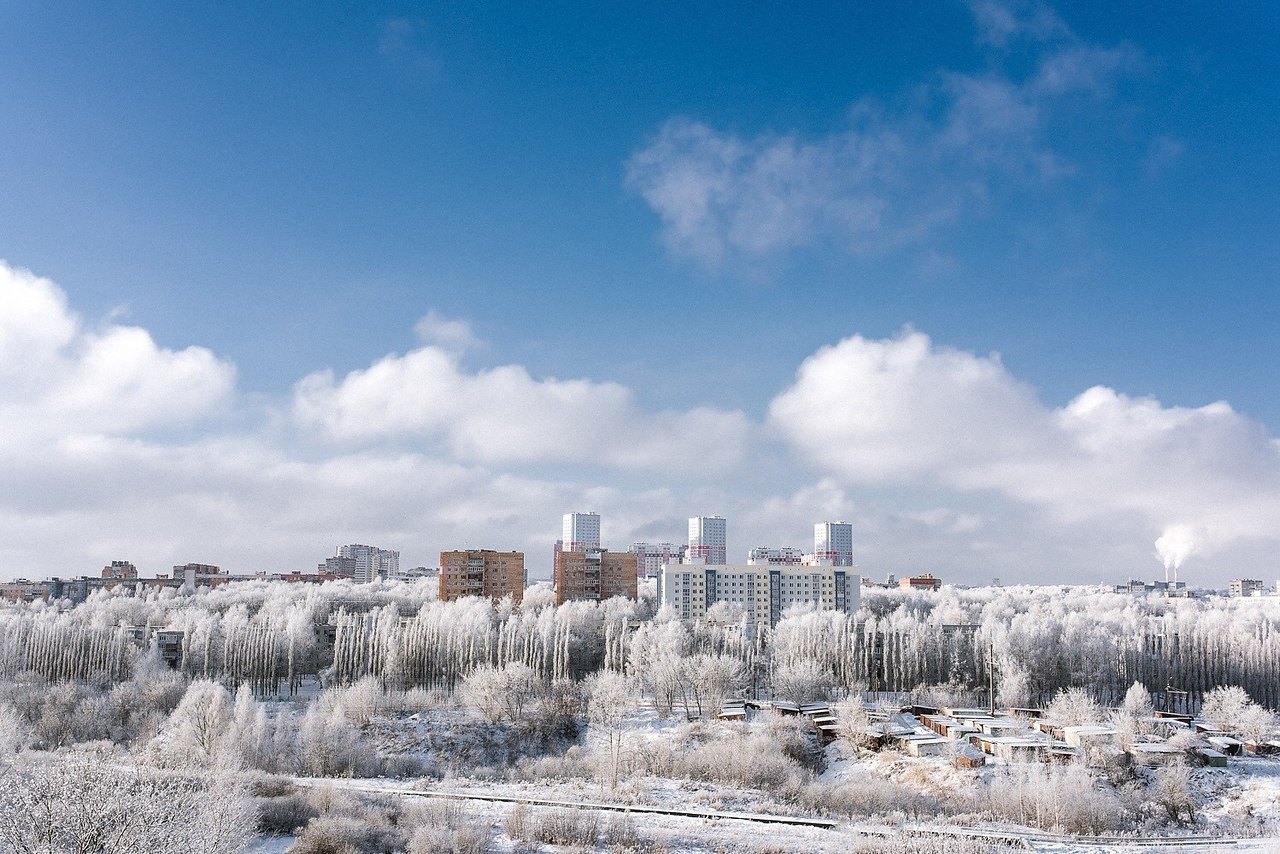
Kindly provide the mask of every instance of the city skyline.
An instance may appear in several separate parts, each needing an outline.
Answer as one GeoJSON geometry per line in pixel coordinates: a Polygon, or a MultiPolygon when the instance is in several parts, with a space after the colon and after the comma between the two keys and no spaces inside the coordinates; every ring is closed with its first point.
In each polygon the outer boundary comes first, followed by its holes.
{"type": "Polygon", "coordinates": [[[769,11],[690,8],[476,10],[467,5],[291,11],[52,9],[18,3],[0,26],[0,392],[0,579],[91,572],[113,558],[160,570],[193,559],[246,570],[308,569],[337,542],[389,544],[415,566],[450,548],[521,549],[533,577],[548,577],[558,515],[576,506],[600,512],[606,544],[681,542],[687,515],[714,509],[745,535],[731,551],[807,544],[814,519],[850,521],[864,575],[929,571],[960,583],[1107,582],[1163,576],[1168,563],[1190,585],[1273,577],[1280,513],[1280,404],[1271,390],[1277,365],[1280,256],[1276,13],[1261,7],[1146,6],[1127,11],[977,0],[906,9],[887,4],[769,11]]]}

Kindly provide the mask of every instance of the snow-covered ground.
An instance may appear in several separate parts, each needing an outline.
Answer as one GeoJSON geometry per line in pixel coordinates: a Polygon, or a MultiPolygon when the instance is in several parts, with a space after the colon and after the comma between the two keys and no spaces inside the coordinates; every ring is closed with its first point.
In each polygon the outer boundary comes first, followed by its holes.
{"type": "MultiPolygon", "coordinates": [[[[834,828],[763,824],[735,814],[750,813],[779,816],[817,815],[784,791],[628,771],[615,788],[589,772],[605,747],[592,733],[548,766],[525,762],[520,771],[468,773],[459,768],[445,770],[446,756],[477,756],[495,747],[489,736],[479,737],[461,709],[442,709],[399,718],[378,718],[368,729],[383,752],[418,752],[426,763],[446,771],[439,779],[297,780],[301,785],[373,792],[402,792],[406,798],[440,796],[465,799],[467,814],[490,824],[497,850],[526,850],[504,833],[503,822],[519,800],[535,815],[572,806],[596,814],[599,826],[628,821],[636,840],[671,851],[853,851],[901,843],[889,850],[912,851],[912,839],[935,850],[985,850],[1006,848],[1011,843],[1036,850],[1062,852],[1152,850],[1153,842],[1169,850],[1219,850],[1280,851],[1280,840],[1272,838],[1214,838],[1218,825],[1237,833],[1251,821],[1256,835],[1280,832],[1280,760],[1235,758],[1228,769],[1197,769],[1192,776],[1203,822],[1194,830],[1200,840],[1091,839],[1063,836],[989,820],[952,809],[952,815],[874,813],[862,818],[835,817],[834,828]],[[709,815],[625,814],[600,809],[620,805],[709,815]],[[551,774],[538,776],[539,767],[550,767],[551,774]]],[[[1000,772],[999,761],[981,769],[960,769],[941,757],[911,757],[893,750],[865,752],[838,740],[823,749],[825,768],[814,779],[831,787],[858,786],[868,793],[890,788],[926,796],[978,792],[983,781],[1000,772]]],[[[663,719],[648,709],[632,714],[622,740],[624,771],[638,764],[647,750],[727,739],[737,743],[770,725],[762,713],[746,723],[707,721],[690,724],[678,717],[663,719]]]]}

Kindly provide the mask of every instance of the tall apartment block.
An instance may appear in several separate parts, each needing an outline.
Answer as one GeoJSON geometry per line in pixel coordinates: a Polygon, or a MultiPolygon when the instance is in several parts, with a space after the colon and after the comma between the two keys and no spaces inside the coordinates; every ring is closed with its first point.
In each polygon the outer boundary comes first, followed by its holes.
{"type": "Polygon", "coordinates": [[[508,595],[518,604],[522,601],[526,580],[524,553],[515,551],[506,552],[484,549],[471,549],[442,552],[440,556],[439,583],[439,600],[448,601],[470,596],[484,597],[497,601],[508,595]]]}
{"type": "Polygon", "coordinates": [[[668,564],[681,563],[686,548],[670,543],[647,543],[641,542],[630,545],[628,551],[637,555],[637,573],[639,577],[648,578],[656,578],[660,575],[663,565],[668,564]]]}
{"type": "Polygon", "coordinates": [[[814,525],[814,562],[829,562],[832,566],[853,567],[853,535],[851,522],[821,522],[814,525]]]}
{"type": "Polygon", "coordinates": [[[724,565],[727,559],[726,544],[726,520],[718,516],[704,517],[690,517],[688,528],[688,550],[687,557],[694,562],[700,561],[705,564],[724,565]]]}
{"type": "Polygon", "coordinates": [[[570,552],[576,552],[600,548],[600,516],[595,513],[579,513],[575,512],[564,514],[562,525],[561,551],[570,552]]]}
{"type": "Polygon", "coordinates": [[[380,578],[395,577],[399,572],[399,551],[387,550],[363,544],[352,544],[337,547],[336,556],[355,561],[353,578],[356,583],[369,583],[380,578]]]}
{"type": "Polygon", "coordinates": [[[554,571],[557,605],[576,600],[602,601],[615,596],[622,596],[633,599],[637,598],[637,554],[632,552],[611,552],[603,549],[595,548],[577,551],[564,550],[557,554],[554,571]]]}
{"type": "Polygon", "coordinates": [[[672,606],[682,619],[704,619],[709,608],[719,602],[733,603],[742,607],[750,624],[776,624],[787,607],[806,604],[821,610],[855,614],[860,607],[860,575],[835,566],[773,566],[765,564],[746,565],[666,565],[660,580],[659,599],[661,604],[672,606]]]}

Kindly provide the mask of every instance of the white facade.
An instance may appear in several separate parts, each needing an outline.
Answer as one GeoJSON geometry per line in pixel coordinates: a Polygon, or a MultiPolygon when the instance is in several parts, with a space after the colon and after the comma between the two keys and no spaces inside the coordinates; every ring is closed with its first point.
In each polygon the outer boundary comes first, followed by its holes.
{"type": "Polygon", "coordinates": [[[798,566],[805,562],[805,556],[800,549],[787,547],[779,548],[755,547],[748,552],[748,565],[798,566]]]}
{"type": "Polygon", "coordinates": [[[723,565],[727,562],[726,541],[726,520],[718,516],[704,517],[690,517],[688,529],[688,559],[710,565],[723,565]]]}
{"type": "Polygon", "coordinates": [[[600,548],[600,516],[595,513],[576,513],[568,513],[563,516],[562,531],[562,550],[568,552],[577,552],[600,548]]]}
{"type": "Polygon", "coordinates": [[[814,563],[828,561],[834,566],[846,567],[853,566],[853,535],[851,522],[821,522],[814,525],[814,563]]]}
{"type": "Polygon", "coordinates": [[[659,590],[660,604],[673,607],[682,619],[696,620],[705,618],[709,607],[719,602],[733,603],[743,608],[750,623],[777,623],[786,608],[795,605],[812,605],[821,610],[835,610],[854,615],[860,607],[860,576],[839,566],[706,565],[676,564],[663,567],[659,590]]]}
{"type": "Polygon", "coordinates": [[[683,547],[670,543],[647,543],[642,542],[631,544],[628,551],[637,554],[637,572],[640,577],[655,578],[659,577],[664,564],[672,564],[681,562],[683,555],[683,547]]]}
{"type": "Polygon", "coordinates": [[[367,583],[380,578],[384,579],[399,577],[399,552],[395,550],[387,550],[363,544],[352,544],[337,547],[336,556],[356,561],[353,580],[358,583],[367,583]]]}

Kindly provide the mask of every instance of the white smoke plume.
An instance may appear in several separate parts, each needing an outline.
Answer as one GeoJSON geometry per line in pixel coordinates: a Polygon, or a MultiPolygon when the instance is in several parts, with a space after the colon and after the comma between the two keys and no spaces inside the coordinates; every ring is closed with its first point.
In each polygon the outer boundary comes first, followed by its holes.
{"type": "Polygon", "coordinates": [[[1171,571],[1176,582],[1177,570],[1185,560],[1197,550],[1197,535],[1190,525],[1177,524],[1166,527],[1159,538],[1155,541],[1156,555],[1162,562],[1166,570],[1166,582],[1169,577],[1171,571]]]}

